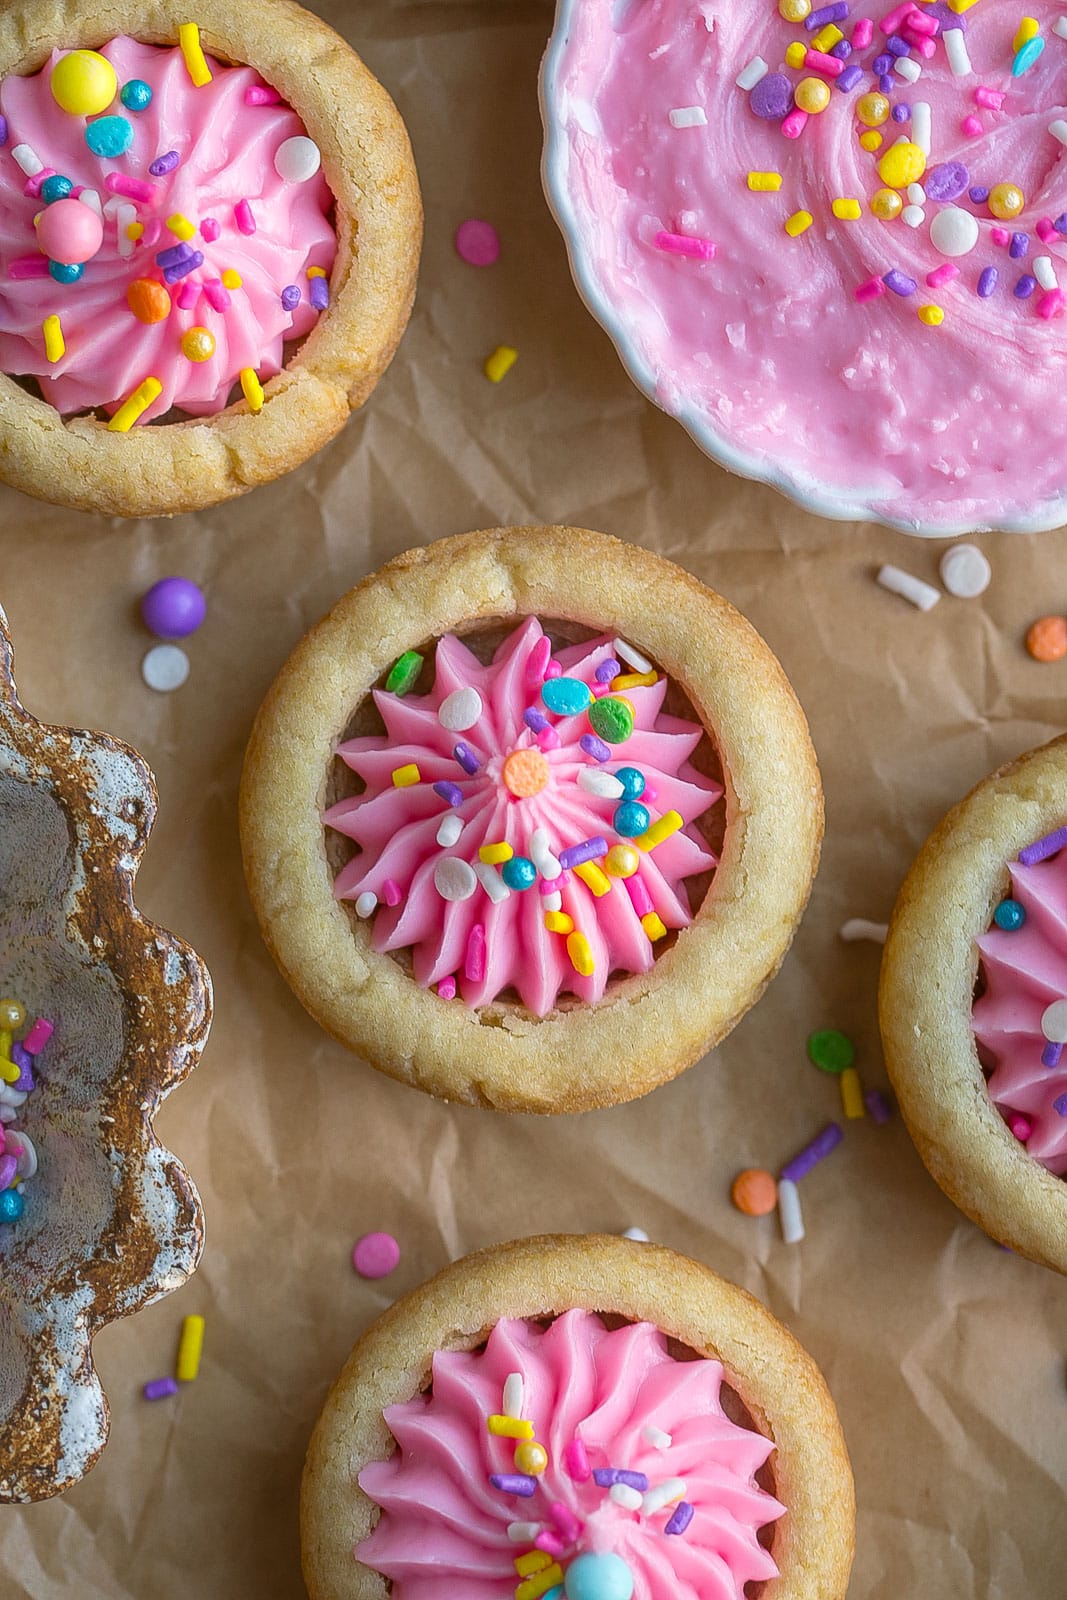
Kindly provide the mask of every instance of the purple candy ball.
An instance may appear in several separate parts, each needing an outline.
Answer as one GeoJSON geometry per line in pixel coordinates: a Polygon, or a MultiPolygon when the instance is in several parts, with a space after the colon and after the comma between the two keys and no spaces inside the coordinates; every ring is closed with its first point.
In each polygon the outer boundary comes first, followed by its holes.
{"type": "Polygon", "coordinates": [[[969,174],[965,165],[957,161],[949,161],[934,166],[924,175],[923,183],[928,199],[942,203],[954,200],[965,192],[969,183],[969,174]]]}
{"type": "Polygon", "coordinates": [[[755,115],[765,120],[781,121],[793,106],[793,85],[790,79],[781,73],[771,73],[765,75],[752,89],[749,96],[749,107],[755,115]]]}
{"type": "Polygon", "coordinates": [[[190,580],[175,576],[161,579],[147,591],[141,602],[141,615],[147,629],[158,637],[166,639],[183,638],[195,632],[203,624],[206,614],[206,600],[200,588],[190,580]]]}

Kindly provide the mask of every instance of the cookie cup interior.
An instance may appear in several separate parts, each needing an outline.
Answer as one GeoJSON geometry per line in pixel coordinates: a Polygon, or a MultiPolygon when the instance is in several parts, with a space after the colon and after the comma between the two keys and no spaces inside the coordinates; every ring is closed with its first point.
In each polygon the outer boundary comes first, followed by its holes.
{"type": "Polygon", "coordinates": [[[921,849],[903,885],[892,918],[880,975],[880,1024],[887,1066],[907,1125],[926,1167],[950,1199],[994,1238],[1033,1260],[1067,1274],[1067,1184],[1031,1157],[1008,1128],[989,1095],[971,1024],[979,958],[975,940],[988,930],[996,904],[1009,892],[1008,866],[1021,849],[1067,822],[1067,735],[1025,755],[986,778],[946,816],[921,849]]]}
{"type": "Polygon", "coordinates": [[[771,1459],[777,1495],[789,1510],[775,1526],[771,1549],[781,1575],[762,1587],[763,1600],[839,1600],[844,1597],[854,1550],[854,1492],[847,1452],[832,1399],[813,1360],[762,1304],[703,1265],[662,1247],[605,1236],[545,1236],[499,1245],[466,1257],[393,1305],[359,1340],[329,1394],[309,1446],[302,1485],[301,1520],[304,1573],[311,1600],[384,1600],[390,1588],[383,1576],[354,1560],[353,1550],[376,1522],[377,1507],[357,1486],[361,1468],[392,1453],[394,1442],[382,1415],[384,1407],[411,1399],[427,1386],[434,1352],[476,1348],[501,1318],[544,1318],[577,1308],[653,1324],[700,1356],[717,1358],[757,1428],[777,1444],[771,1459]]]}

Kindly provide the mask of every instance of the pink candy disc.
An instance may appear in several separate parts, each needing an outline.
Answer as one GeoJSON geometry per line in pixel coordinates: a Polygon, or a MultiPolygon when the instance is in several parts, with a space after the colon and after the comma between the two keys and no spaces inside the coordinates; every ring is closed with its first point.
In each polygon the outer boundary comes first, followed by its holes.
{"type": "Polygon", "coordinates": [[[372,1232],[361,1237],[355,1244],[352,1254],[353,1266],[359,1275],[368,1279],[378,1279],[386,1276],[394,1270],[400,1260],[400,1246],[394,1237],[384,1232],[372,1232]]]}
{"type": "Polygon", "coordinates": [[[496,229],[488,222],[476,219],[468,219],[458,226],[455,237],[455,247],[461,258],[469,264],[476,266],[489,266],[498,260],[500,252],[500,241],[496,229]]]}

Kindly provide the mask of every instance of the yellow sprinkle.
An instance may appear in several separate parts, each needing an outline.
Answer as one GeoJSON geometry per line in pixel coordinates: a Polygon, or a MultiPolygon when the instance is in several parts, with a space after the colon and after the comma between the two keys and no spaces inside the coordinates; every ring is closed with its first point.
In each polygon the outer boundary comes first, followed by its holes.
{"type": "Polygon", "coordinates": [[[500,841],[480,846],[479,855],[482,862],[491,865],[497,865],[502,864],[512,859],[514,855],[513,847],[505,841],[500,841]]]}
{"type": "Polygon", "coordinates": [[[20,1076],[20,1068],[4,1057],[0,1057],[0,1077],[8,1084],[16,1082],[20,1076]]]}
{"type": "Polygon", "coordinates": [[[942,308],[934,304],[930,304],[919,307],[918,317],[924,324],[930,327],[938,327],[943,323],[945,314],[942,308]]]}
{"type": "Polygon", "coordinates": [[[785,53],[786,64],[795,69],[803,67],[805,63],[807,46],[803,42],[795,41],[789,44],[785,53]]]}
{"type": "Polygon", "coordinates": [[[244,368],[240,374],[240,381],[244,396],[252,412],[257,413],[262,409],[264,402],[264,392],[257,375],[252,368],[244,368]]]}
{"type": "Polygon", "coordinates": [[[863,1118],[865,1114],[862,1086],[858,1073],[854,1067],[848,1067],[840,1074],[840,1088],[843,1112],[845,1117],[852,1120],[863,1118]]]}
{"type": "Polygon", "coordinates": [[[782,174],[775,172],[749,171],[747,178],[747,184],[750,191],[757,192],[777,192],[782,187],[782,174]]]}
{"type": "Polygon", "coordinates": [[[242,287],[243,281],[239,273],[233,269],[227,269],[222,273],[221,280],[224,286],[229,290],[236,290],[242,287]]]}
{"type": "Polygon", "coordinates": [[[883,143],[883,135],[876,129],[868,129],[859,136],[859,143],[865,151],[872,153],[880,149],[883,143]]]}
{"type": "Polygon", "coordinates": [[[144,225],[139,222],[128,223],[126,230],[126,237],[134,243],[141,238],[144,232],[144,225]]]}
{"type": "Polygon", "coordinates": [[[676,810],[669,810],[634,841],[637,846],[646,851],[651,851],[684,826],[683,819],[676,810]]]}
{"type": "Polygon", "coordinates": [[[12,1042],[12,1033],[8,1030],[0,1030],[0,1056],[6,1057],[10,1058],[12,1042]]]}
{"type": "Polygon", "coordinates": [[[199,27],[194,23],[186,23],[179,26],[179,44],[191,79],[195,87],[203,87],[212,80],[212,74],[208,66],[201,46],[199,27]]]}
{"type": "Polygon", "coordinates": [[[65,353],[65,343],[60,319],[58,315],[53,314],[45,318],[42,327],[47,361],[54,364],[59,361],[65,353]]]}
{"type": "Polygon", "coordinates": [[[567,950],[569,958],[575,970],[584,976],[589,976],[594,972],[595,964],[590,945],[586,936],[579,929],[570,933],[567,939],[567,950]]]}
{"type": "Polygon", "coordinates": [[[664,937],[667,931],[665,926],[656,912],[649,912],[642,916],[641,921],[642,926],[651,943],[664,937]]]}
{"type": "Polygon", "coordinates": [[[859,201],[853,198],[835,198],[832,203],[832,211],[834,216],[840,220],[856,220],[861,217],[862,211],[859,201]]]}
{"type": "Polygon", "coordinates": [[[521,1577],[526,1577],[543,1570],[552,1565],[552,1556],[546,1552],[535,1549],[514,1559],[515,1572],[521,1577]]]}
{"type": "Polygon", "coordinates": [[[811,213],[801,209],[788,218],[784,225],[786,233],[791,237],[797,237],[811,227],[814,219],[811,213]]]}
{"type": "Polygon", "coordinates": [[[633,875],[639,868],[640,860],[637,850],[628,844],[617,844],[610,847],[604,860],[604,869],[610,876],[627,878],[633,875]]]}
{"type": "Polygon", "coordinates": [[[204,1318],[200,1315],[189,1315],[184,1318],[180,1338],[176,1367],[176,1377],[181,1382],[189,1382],[196,1379],[200,1366],[204,1335],[204,1318]]]}
{"type": "Polygon", "coordinates": [[[570,934],[574,927],[573,919],[561,911],[551,911],[544,914],[544,925],[547,931],[562,934],[570,934]]]}
{"type": "Polygon", "coordinates": [[[1024,16],[1015,35],[1012,48],[1013,54],[1018,52],[1022,46],[1039,33],[1039,25],[1037,20],[1032,17],[1024,16]]]}
{"type": "Polygon", "coordinates": [[[162,393],[162,383],[154,377],[147,377],[118,409],[108,423],[108,431],[128,432],[137,421],[162,393]]]}
{"type": "Polygon", "coordinates": [[[518,358],[518,352],[514,348],[502,345],[497,347],[485,361],[483,369],[486,377],[495,383],[499,383],[508,373],[518,358]]]}
{"type": "Polygon", "coordinates": [[[488,1430],[491,1434],[502,1437],[524,1440],[531,1440],[534,1436],[533,1422],[524,1419],[514,1418],[499,1414],[495,1414],[488,1417],[488,1430]]]}
{"type": "Polygon", "coordinates": [[[894,189],[904,189],[911,183],[920,181],[926,169],[926,156],[920,146],[910,141],[905,141],[889,147],[879,160],[877,170],[883,184],[894,189]]]}
{"type": "Polygon", "coordinates": [[[537,1600],[549,1590],[563,1582],[563,1571],[558,1563],[554,1562],[549,1566],[543,1569],[517,1586],[515,1593],[515,1600],[537,1600]]]}
{"type": "Polygon", "coordinates": [[[652,686],[658,682],[658,674],[655,670],[647,673],[632,672],[616,676],[609,685],[613,694],[626,689],[642,686],[652,686]]]}
{"type": "Polygon", "coordinates": [[[309,280],[319,277],[325,278],[327,275],[325,269],[319,266],[312,266],[307,269],[306,275],[309,280]]]}
{"type": "Polygon", "coordinates": [[[610,892],[612,886],[610,880],[596,862],[591,861],[577,864],[573,870],[592,892],[598,898],[610,892]]]}
{"type": "Polygon", "coordinates": [[[406,766],[396,768],[393,773],[393,789],[410,789],[412,784],[422,782],[422,775],[414,761],[409,761],[406,766]]]}
{"type": "Polygon", "coordinates": [[[193,237],[196,230],[192,222],[181,213],[175,213],[166,219],[166,227],[182,241],[187,241],[193,237]]]}
{"type": "Polygon", "coordinates": [[[841,30],[835,25],[831,23],[823,27],[811,38],[810,47],[822,53],[829,53],[832,47],[840,41],[844,36],[841,30]]]}
{"type": "Polygon", "coordinates": [[[957,14],[964,13],[977,3],[977,0],[947,0],[948,8],[957,14]]]}

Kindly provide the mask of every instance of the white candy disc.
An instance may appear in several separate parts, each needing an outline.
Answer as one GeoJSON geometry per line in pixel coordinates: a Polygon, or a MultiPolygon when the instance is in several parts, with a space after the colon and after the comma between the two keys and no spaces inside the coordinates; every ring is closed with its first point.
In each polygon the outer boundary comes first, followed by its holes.
{"type": "Polygon", "coordinates": [[[1067,1044],[1067,999],[1061,999],[1049,1005],[1042,1014],[1041,1023],[1042,1031],[1046,1039],[1055,1044],[1067,1044]]]}
{"type": "Polygon", "coordinates": [[[274,159],[275,167],[280,177],[286,182],[299,183],[306,181],[316,174],[321,164],[320,150],[313,140],[305,136],[295,136],[286,140],[279,146],[274,159]]]}
{"type": "Polygon", "coordinates": [[[372,891],[365,891],[358,896],[355,902],[356,915],[362,919],[370,918],[378,903],[377,897],[372,891]]]}
{"type": "Polygon", "coordinates": [[[969,253],[978,243],[980,231],[977,219],[970,213],[957,206],[945,206],[933,219],[930,226],[930,238],[935,248],[945,257],[957,257],[969,253]]]}
{"type": "Polygon", "coordinates": [[[447,857],[438,862],[434,870],[434,882],[438,892],[445,901],[462,901],[474,894],[478,881],[472,866],[458,857],[447,857]]]}
{"type": "Polygon", "coordinates": [[[940,564],[940,575],[945,588],[951,595],[961,598],[974,598],[983,593],[991,581],[991,569],[989,561],[978,547],[965,543],[953,546],[943,554],[940,564]]]}
{"type": "Polygon", "coordinates": [[[36,1151],[28,1135],[20,1131],[7,1136],[7,1151],[16,1156],[18,1176],[22,1179],[30,1179],[36,1174],[38,1166],[36,1151]]]}
{"type": "Polygon", "coordinates": [[[648,1233],[637,1227],[632,1227],[624,1230],[622,1237],[631,1240],[639,1242],[649,1242],[649,1237],[648,1233]]]}
{"type": "Polygon", "coordinates": [[[477,691],[471,687],[464,687],[454,691],[443,699],[438,711],[438,719],[442,726],[450,732],[461,732],[472,728],[481,718],[483,711],[483,702],[477,691]]]}
{"type": "Polygon", "coordinates": [[[613,799],[620,798],[624,793],[624,786],[616,777],[597,768],[583,767],[578,770],[578,784],[589,793],[601,797],[613,799]]]}
{"type": "Polygon", "coordinates": [[[172,644],[160,644],[149,650],[142,661],[142,675],[147,686],[159,692],[170,692],[182,686],[189,676],[190,666],[188,658],[181,648],[172,644]]]}

